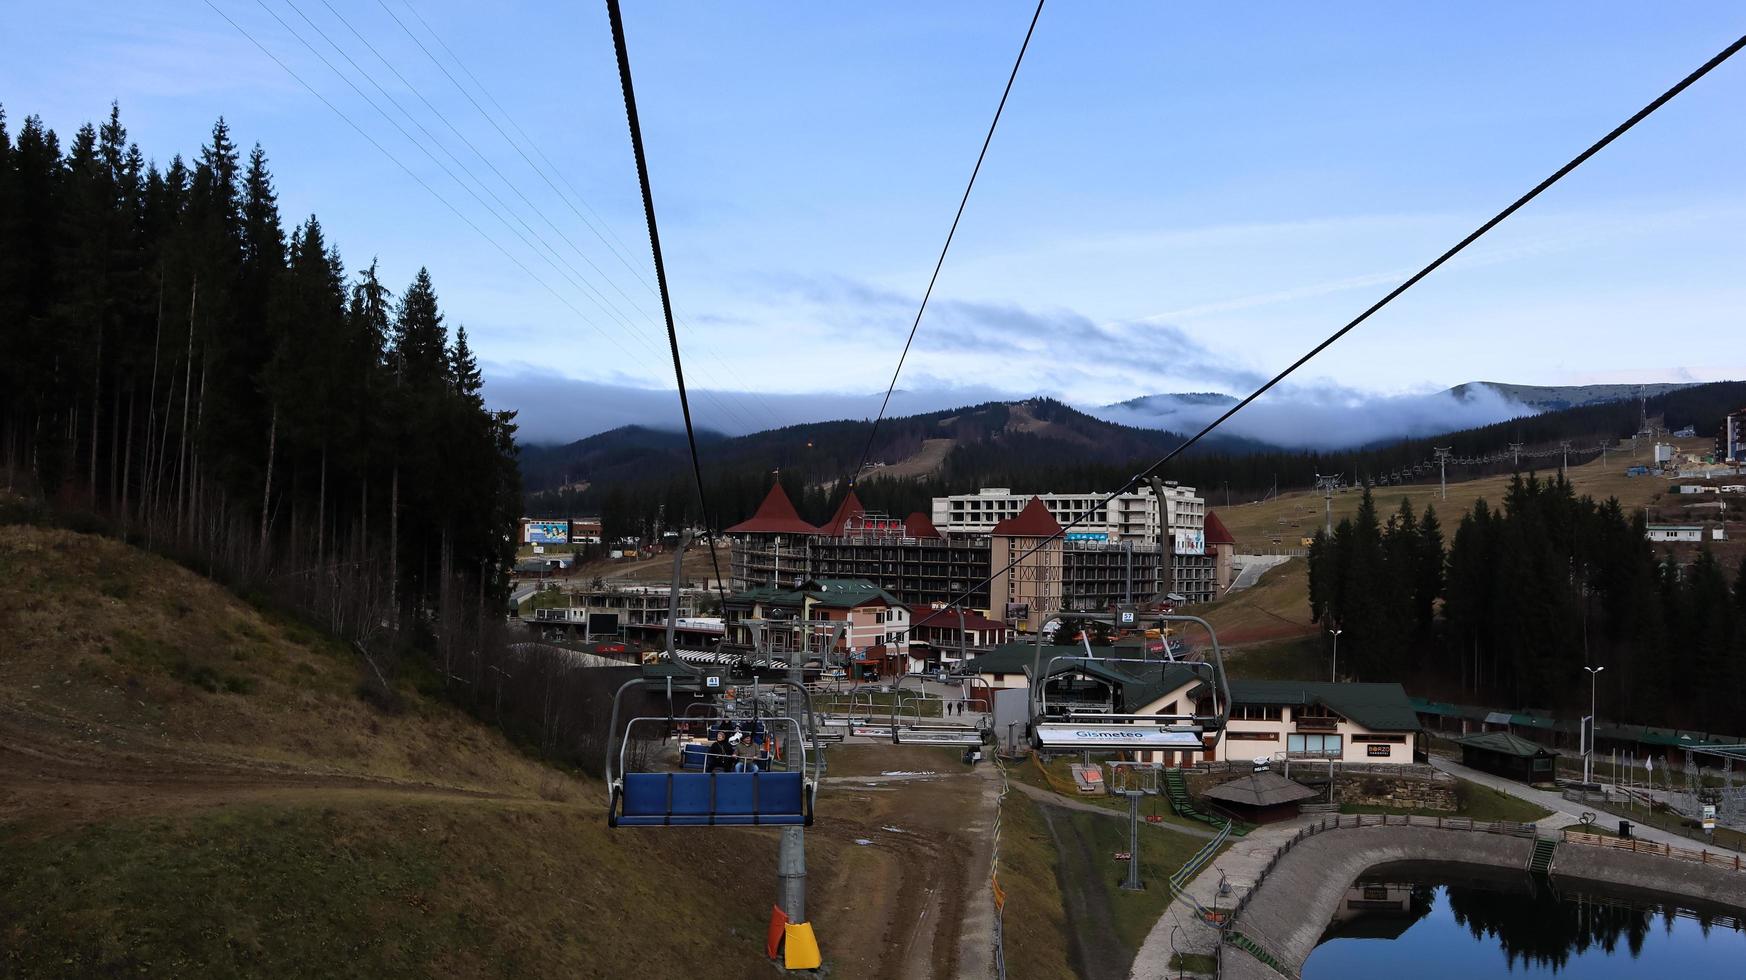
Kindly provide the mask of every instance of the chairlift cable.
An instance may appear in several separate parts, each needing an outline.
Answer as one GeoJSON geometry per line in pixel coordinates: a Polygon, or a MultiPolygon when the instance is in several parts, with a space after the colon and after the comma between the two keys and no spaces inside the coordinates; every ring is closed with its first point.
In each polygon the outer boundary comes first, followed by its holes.
{"type": "Polygon", "coordinates": [[[664,265],[627,49],[619,0],[606,0],[629,129],[648,229],[653,261],[687,438],[689,451],[710,558],[725,616],[726,591],[719,567],[712,516],[709,508],[685,381],[681,356],[664,265]]]}
{"type": "Polygon", "coordinates": [[[1080,526],[1122,494],[1135,487],[1196,443],[1411,288],[1681,93],[1746,47],[1744,34],[1552,173],[1363,311],[1158,460],[1141,470],[1096,504],[949,602],[948,606],[964,600],[1074,528],[1080,526]]]}
{"type": "Polygon", "coordinates": [[[873,421],[859,462],[846,479],[846,485],[851,489],[869,458],[879,426],[888,407],[889,402],[950,247],[1008,99],[1046,0],[1039,0],[1036,7],[981,148],[907,337],[878,413],[873,421]]]}

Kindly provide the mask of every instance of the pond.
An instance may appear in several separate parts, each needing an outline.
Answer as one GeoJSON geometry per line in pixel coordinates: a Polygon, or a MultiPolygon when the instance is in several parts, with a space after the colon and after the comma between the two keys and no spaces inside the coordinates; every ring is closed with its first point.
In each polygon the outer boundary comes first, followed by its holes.
{"type": "Polygon", "coordinates": [[[1563,980],[1658,977],[1724,978],[1746,976],[1746,915],[1724,907],[1692,908],[1690,902],[1640,893],[1568,890],[1518,874],[1487,876],[1399,866],[1361,880],[1349,891],[1324,936],[1301,970],[1304,980],[1470,980],[1493,977],[1557,977],[1563,980]]]}

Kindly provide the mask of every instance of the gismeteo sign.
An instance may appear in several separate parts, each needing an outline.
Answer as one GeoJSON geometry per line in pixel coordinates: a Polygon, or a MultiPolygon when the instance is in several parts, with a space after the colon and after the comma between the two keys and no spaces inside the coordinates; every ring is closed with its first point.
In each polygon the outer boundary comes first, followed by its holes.
{"type": "Polygon", "coordinates": [[[1102,746],[1117,746],[1125,748],[1198,749],[1204,747],[1199,733],[1191,731],[1173,731],[1152,727],[1111,725],[1106,726],[1041,725],[1037,729],[1038,740],[1044,748],[1088,748],[1102,746]]]}

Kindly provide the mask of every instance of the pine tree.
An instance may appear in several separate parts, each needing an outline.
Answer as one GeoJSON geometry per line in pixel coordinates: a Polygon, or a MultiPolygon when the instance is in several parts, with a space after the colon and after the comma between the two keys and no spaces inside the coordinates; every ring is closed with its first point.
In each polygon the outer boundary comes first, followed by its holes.
{"type": "Polygon", "coordinates": [[[480,394],[483,387],[483,378],[476,360],[468,344],[465,326],[458,326],[456,334],[456,339],[450,351],[450,372],[458,393],[471,405],[477,407],[483,404],[480,394]]]}
{"type": "Polygon", "coordinates": [[[421,267],[414,280],[402,296],[393,329],[392,350],[396,373],[410,387],[419,388],[442,381],[448,374],[447,337],[433,284],[426,269],[421,267]]]}

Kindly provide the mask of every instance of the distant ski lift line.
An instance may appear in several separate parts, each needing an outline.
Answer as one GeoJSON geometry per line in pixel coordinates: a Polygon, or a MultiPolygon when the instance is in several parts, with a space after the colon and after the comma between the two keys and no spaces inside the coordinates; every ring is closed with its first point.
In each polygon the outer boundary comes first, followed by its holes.
{"type": "MultiPolygon", "coordinates": [[[[1042,549],[1045,545],[1087,521],[1116,498],[1150,477],[1187,449],[1411,288],[1675,97],[1746,47],[1746,35],[1741,36],[1481,225],[1260,386],[1159,459],[1131,477],[1098,503],[948,602],[944,609],[959,605],[976,592],[1042,549]]],[[[908,634],[913,624],[899,632],[908,634]]]]}

